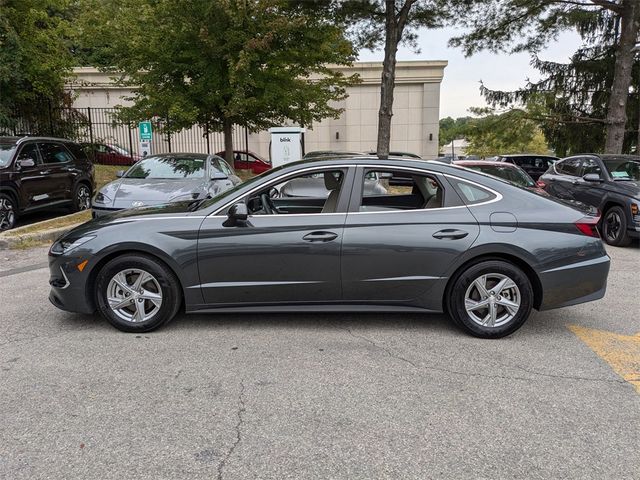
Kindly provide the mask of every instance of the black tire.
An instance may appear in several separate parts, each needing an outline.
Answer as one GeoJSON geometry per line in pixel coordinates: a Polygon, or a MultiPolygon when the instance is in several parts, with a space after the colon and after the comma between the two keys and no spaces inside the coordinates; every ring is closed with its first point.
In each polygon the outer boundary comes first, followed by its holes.
{"type": "MultiPolygon", "coordinates": [[[[148,332],[156,329],[173,319],[181,306],[182,297],[179,282],[174,273],[160,261],[150,256],[142,255],[123,255],[110,260],[98,273],[95,285],[95,301],[101,315],[112,325],[121,331],[137,333],[148,332]],[[127,309],[135,315],[135,298],[130,299],[131,305],[119,309],[120,315],[109,305],[108,297],[111,287],[111,281],[117,274],[129,270],[141,270],[151,275],[156,282],[147,287],[153,292],[152,285],[157,285],[162,296],[161,303],[157,308],[156,313],[147,320],[141,321],[129,321],[120,316],[126,313],[127,309]]],[[[143,309],[153,310],[154,305],[143,299],[143,309]]],[[[132,281],[136,279],[131,272],[132,281]]]]}
{"type": "Polygon", "coordinates": [[[16,224],[18,216],[17,209],[17,204],[13,196],[9,194],[5,193],[0,193],[0,231],[8,230],[14,228],[16,224]]]}
{"type": "Polygon", "coordinates": [[[532,308],[534,297],[530,281],[523,271],[509,262],[498,260],[485,260],[470,266],[457,277],[449,291],[449,300],[448,311],[455,323],[473,336],[493,339],[508,336],[520,328],[528,318],[532,308]],[[467,312],[466,301],[468,293],[476,297],[478,302],[493,301],[496,314],[504,318],[504,323],[499,323],[496,318],[495,326],[481,325],[478,321],[488,317],[491,322],[490,307],[480,308],[471,313],[467,312]],[[510,279],[517,288],[512,287],[503,289],[499,292],[491,291],[501,277],[510,279]],[[483,299],[474,282],[486,276],[487,293],[492,293],[483,299]],[[503,301],[519,300],[519,306],[513,315],[505,306],[495,304],[503,301]],[[485,317],[482,319],[472,319],[472,314],[485,317]]]}
{"type": "Polygon", "coordinates": [[[72,210],[76,212],[90,209],[91,207],[92,192],[90,187],[87,183],[79,182],[74,189],[72,200],[72,210]]]}
{"type": "Polygon", "coordinates": [[[631,242],[632,238],[628,235],[627,226],[627,219],[623,208],[619,206],[613,206],[606,211],[601,222],[602,228],[602,235],[605,242],[610,245],[621,247],[628,246],[631,242]]]}

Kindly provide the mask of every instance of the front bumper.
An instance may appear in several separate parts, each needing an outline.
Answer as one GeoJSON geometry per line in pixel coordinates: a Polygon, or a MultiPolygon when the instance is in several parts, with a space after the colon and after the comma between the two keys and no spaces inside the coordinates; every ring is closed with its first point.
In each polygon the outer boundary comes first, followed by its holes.
{"type": "Polygon", "coordinates": [[[89,314],[93,313],[95,310],[92,299],[89,298],[87,286],[88,274],[88,269],[84,269],[81,272],[77,267],[84,259],[73,256],[54,256],[50,255],[49,260],[50,278],[49,282],[51,287],[49,298],[50,302],[56,307],[66,311],[89,314]]]}
{"type": "Polygon", "coordinates": [[[636,239],[640,239],[640,226],[632,226],[627,229],[629,237],[636,239]]]}
{"type": "Polygon", "coordinates": [[[96,207],[95,204],[92,208],[92,218],[99,218],[109,214],[123,210],[123,209],[118,208],[114,208],[96,207]]]}
{"type": "Polygon", "coordinates": [[[604,297],[606,290],[607,278],[610,267],[610,259],[607,254],[603,256],[591,259],[541,272],[539,276],[542,288],[542,302],[539,310],[545,310],[584,303],[600,299],[604,297]]]}

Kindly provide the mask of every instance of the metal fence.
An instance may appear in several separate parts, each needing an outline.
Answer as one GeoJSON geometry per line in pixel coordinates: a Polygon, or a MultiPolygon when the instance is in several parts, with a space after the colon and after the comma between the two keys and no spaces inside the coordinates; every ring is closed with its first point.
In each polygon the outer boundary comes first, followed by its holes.
{"type": "MultiPolygon", "coordinates": [[[[118,108],[99,108],[87,107],[85,108],[50,108],[36,114],[24,114],[19,112],[0,123],[0,135],[31,135],[61,137],[83,143],[116,145],[128,151],[132,157],[140,155],[138,124],[122,122],[117,116],[118,108]]],[[[166,128],[167,118],[152,118],[153,132],[151,143],[151,153],[189,152],[194,153],[216,153],[224,150],[224,135],[219,132],[210,132],[198,125],[176,132],[168,132],[166,128]]],[[[248,150],[248,131],[245,127],[235,126],[233,133],[233,144],[235,150],[248,150]]]]}

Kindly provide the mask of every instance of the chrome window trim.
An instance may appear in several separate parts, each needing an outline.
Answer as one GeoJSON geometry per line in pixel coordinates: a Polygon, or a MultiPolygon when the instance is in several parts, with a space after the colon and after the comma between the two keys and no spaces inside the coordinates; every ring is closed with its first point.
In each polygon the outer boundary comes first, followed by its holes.
{"type": "MultiPolygon", "coordinates": [[[[280,214],[260,215],[260,217],[278,216],[282,215],[289,216],[329,215],[348,214],[370,214],[393,213],[422,212],[427,212],[461,208],[469,208],[493,203],[502,200],[503,195],[489,187],[451,174],[422,169],[418,167],[411,167],[389,164],[380,165],[366,164],[341,164],[337,165],[308,167],[291,173],[278,178],[276,184],[286,180],[291,177],[301,173],[318,170],[324,170],[328,168],[334,168],[338,169],[347,168],[356,168],[360,167],[411,171],[423,175],[428,174],[436,176],[442,176],[454,179],[461,182],[465,182],[490,192],[496,197],[493,199],[475,204],[435,208],[377,212],[345,212],[331,213],[299,214],[280,214]]],[[[222,211],[236,203],[241,199],[267,186],[264,184],[257,186],[240,196],[236,197],[206,217],[226,217],[226,215],[217,215],[222,211]]]]}

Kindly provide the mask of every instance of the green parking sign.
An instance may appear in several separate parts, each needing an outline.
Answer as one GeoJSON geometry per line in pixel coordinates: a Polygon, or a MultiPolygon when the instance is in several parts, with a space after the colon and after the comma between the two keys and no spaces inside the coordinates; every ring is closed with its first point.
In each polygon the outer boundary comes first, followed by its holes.
{"type": "Polygon", "coordinates": [[[141,141],[148,140],[152,140],[152,126],[151,121],[143,121],[139,123],[139,138],[141,141]]]}

